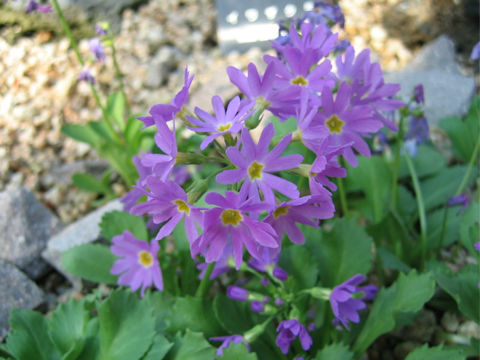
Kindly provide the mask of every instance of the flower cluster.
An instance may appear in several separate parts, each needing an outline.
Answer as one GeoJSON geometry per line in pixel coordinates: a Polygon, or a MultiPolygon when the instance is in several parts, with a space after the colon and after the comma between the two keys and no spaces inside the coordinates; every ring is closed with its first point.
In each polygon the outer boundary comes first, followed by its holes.
{"type": "MultiPolygon", "coordinates": [[[[356,55],[353,47],[348,46],[343,54],[333,55],[339,39],[324,22],[308,20],[297,25],[292,23],[288,30],[289,42],[273,41],[278,57],[265,55],[266,69],[262,76],[253,62],[249,64],[246,74],[232,66],[226,70],[230,80],[243,94],[226,103],[217,95],[212,98],[213,115],[198,107],[191,113],[186,108],[192,77],[185,68],[184,85],[169,104],[155,104],[147,116],[139,118],[146,127],[155,127],[155,151],[137,156],[134,160],[140,175],[137,185],[122,200],[133,215],[149,215],[152,227],[159,230],[152,244],[171,234],[178,225],[184,223],[192,258],[205,260],[198,266],[209,276],[222,273],[230,267],[241,269],[247,256],[249,266],[257,271],[268,272],[272,281],[286,281],[289,275],[276,265],[281,253],[284,237],[296,245],[306,242],[299,224],[319,228],[321,220],[333,217],[335,209],[331,193],[337,189],[331,178],[347,176],[340,157],[344,158],[351,166],[357,166],[357,154],[370,157],[371,151],[366,139],[377,133],[383,126],[396,131],[396,126],[384,113],[398,108],[404,104],[393,98],[400,85],[385,83],[379,64],[370,62],[368,49],[356,55]],[[185,188],[174,181],[176,169],[183,164],[197,165],[209,161],[221,164],[220,169],[200,180],[197,173],[185,188]],[[179,151],[175,132],[185,127],[203,138],[197,151],[188,153],[179,151]],[[279,133],[277,126],[294,117],[297,129],[290,133],[279,133]],[[267,110],[276,117],[275,123],[260,120],[267,110]],[[304,176],[303,187],[291,178],[304,176]],[[213,190],[221,185],[228,187],[224,193],[213,190]],[[204,206],[195,205],[201,197],[204,206]]],[[[358,278],[333,290],[330,300],[337,319],[347,327],[347,320],[356,321],[362,302],[345,295],[355,292],[358,278]]],[[[279,323],[277,345],[287,354],[291,340],[299,336],[303,350],[308,350],[312,341],[303,325],[293,318],[279,323]]],[[[230,287],[227,292],[230,297],[240,301],[250,300],[253,312],[265,312],[268,300],[263,297],[256,297],[241,287],[230,287]]],[[[133,275],[122,275],[122,284],[129,283],[132,289],[138,288],[141,275],[147,277],[145,264],[131,260],[132,267],[144,267],[133,275]]],[[[154,275],[149,274],[143,284],[153,283],[159,288],[154,275]]],[[[115,266],[114,273],[125,271],[127,262],[115,266]]],[[[157,261],[149,269],[158,276],[157,261]]],[[[283,299],[275,299],[275,306],[282,307],[283,299]]],[[[101,60],[102,54],[95,48],[96,57],[101,60]]],[[[342,20],[332,11],[333,19],[342,20]]],[[[240,342],[240,337],[228,341],[240,342]]],[[[153,248],[149,254],[154,254],[157,248],[153,248]]]]}

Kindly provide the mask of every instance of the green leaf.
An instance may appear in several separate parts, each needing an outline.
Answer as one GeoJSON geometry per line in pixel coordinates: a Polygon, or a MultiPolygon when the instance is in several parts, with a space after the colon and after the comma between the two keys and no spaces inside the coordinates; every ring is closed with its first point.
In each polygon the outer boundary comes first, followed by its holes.
{"type": "Polygon", "coordinates": [[[95,178],[95,177],[89,174],[85,173],[76,173],[72,176],[72,180],[74,185],[83,190],[90,192],[102,194],[114,194],[111,188],[95,178]]]}
{"type": "Polygon", "coordinates": [[[275,134],[274,138],[273,139],[273,143],[276,144],[280,142],[285,136],[291,133],[297,129],[297,122],[295,118],[296,117],[291,117],[284,121],[280,121],[278,117],[273,116],[270,119],[274,126],[275,134]]]}
{"type": "Polygon", "coordinates": [[[365,214],[372,222],[376,223],[380,222],[385,213],[384,208],[389,205],[391,189],[391,172],[389,168],[382,157],[376,156],[370,158],[364,157],[360,157],[358,167],[347,166],[348,174],[346,181],[347,190],[352,189],[359,189],[364,192],[369,205],[365,214]]]}
{"type": "Polygon", "coordinates": [[[141,145],[142,135],[146,135],[141,130],[143,123],[135,117],[130,117],[127,122],[126,126],[124,130],[124,136],[130,148],[133,153],[137,153],[141,145]]]}
{"type": "Polygon", "coordinates": [[[147,302],[141,301],[134,294],[129,291],[120,289],[113,292],[98,308],[98,313],[100,328],[100,360],[126,360],[139,359],[149,348],[152,342],[155,332],[154,328],[155,322],[152,311],[149,307],[147,302]]]}
{"type": "Polygon", "coordinates": [[[429,264],[433,270],[434,276],[439,286],[455,299],[462,314],[478,323],[480,320],[480,310],[478,306],[478,300],[480,296],[480,291],[477,286],[479,281],[478,275],[480,271],[480,265],[468,265],[464,267],[458,272],[454,274],[452,272],[445,264],[437,262],[433,262],[429,264]]]}
{"type": "MultiPolygon", "coordinates": [[[[479,258],[480,252],[473,247],[474,243],[476,243],[480,237],[480,228],[478,220],[478,214],[480,214],[480,203],[476,202],[472,202],[462,215],[460,222],[460,238],[462,245],[466,247],[473,256],[479,258]]],[[[454,223],[456,222],[458,215],[451,214],[450,217],[454,218],[454,223]]]]}
{"type": "MultiPolygon", "coordinates": [[[[99,121],[92,121],[88,122],[87,126],[93,130],[99,137],[100,138],[104,140],[104,144],[101,145],[103,145],[107,144],[107,146],[112,145],[115,143],[116,136],[112,129],[108,126],[105,119],[103,119],[99,121]]],[[[98,143],[96,147],[98,150],[98,143]]]]}
{"type": "Polygon", "coordinates": [[[205,339],[202,333],[194,332],[187,330],[184,336],[177,339],[173,348],[168,354],[168,360],[188,360],[192,359],[199,360],[210,360],[214,359],[215,355],[216,349],[209,344],[205,339]]]}
{"type": "Polygon", "coordinates": [[[231,334],[240,334],[245,332],[254,326],[251,317],[251,311],[246,303],[235,301],[222,294],[218,294],[213,301],[213,308],[216,318],[224,329],[231,334]]]}
{"type": "MultiPolygon", "coordinates": [[[[433,177],[420,182],[421,191],[423,195],[425,207],[427,211],[432,209],[439,205],[446,203],[450,197],[454,195],[458,188],[467,170],[467,166],[453,166],[444,169],[433,177]]],[[[469,185],[474,179],[477,172],[475,168],[466,184],[469,185]]]]}
{"type": "Polygon", "coordinates": [[[46,318],[38,312],[24,309],[12,309],[10,316],[10,324],[11,330],[7,338],[7,350],[18,360],[60,360],[60,354],[48,336],[48,327],[46,318]]]}
{"type": "Polygon", "coordinates": [[[72,124],[62,125],[61,132],[64,134],[78,141],[86,143],[90,145],[94,148],[98,146],[100,139],[97,133],[92,128],[87,125],[72,124]]]}
{"type": "MultiPolygon", "coordinates": [[[[373,256],[371,252],[372,240],[363,229],[352,220],[338,219],[332,222],[333,227],[330,231],[322,230],[322,236],[320,237],[320,230],[316,236],[310,233],[307,242],[307,248],[310,242],[315,243],[315,261],[318,265],[322,285],[333,287],[347,280],[358,273],[365,274],[370,270],[373,256]]],[[[305,267],[301,269],[304,271],[305,267]]]]}
{"type": "Polygon", "coordinates": [[[89,313],[85,307],[85,300],[78,301],[71,299],[68,303],[59,305],[55,312],[52,313],[49,324],[48,334],[59,351],[63,354],[68,355],[63,359],[76,359],[83,349],[84,343],[84,335],[89,318],[89,313]]]}
{"type": "Polygon", "coordinates": [[[385,268],[399,271],[407,273],[411,270],[411,268],[401,260],[393,253],[387,249],[385,248],[379,248],[377,249],[378,255],[379,255],[382,262],[382,267],[385,268]]]}
{"type": "Polygon", "coordinates": [[[202,331],[207,336],[213,336],[221,332],[220,326],[216,320],[212,307],[212,302],[204,300],[205,299],[188,296],[184,298],[178,298],[173,306],[172,312],[176,315],[170,319],[171,321],[169,331],[175,332],[180,330],[189,329],[193,331],[202,331]]]}
{"type": "Polygon", "coordinates": [[[427,244],[429,250],[437,249],[451,244],[458,240],[458,217],[456,214],[461,207],[457,206],[456,207],[449,209],[450,215],[445,218],[445,213],[446,209],[442,207],[427,214],[427,226],[429,230],[427,244]],[[442,245],[440,242],[444,219],[445,219],[445,233],[442,245]]]}
{"type": "Polygon", "coordinates": [[[108,247],[98,244],[90,244],[92,243],[76,246],[66,251],[62,256],[62,266],[67,272],[93,282],[111,284],[116,284],[117,280],[117,276],[110,274],[110,270],[117,258],[113,255],[108,247]]]}
{"type": "Polygon", "coordinates": [[[112,211],[103,215],[99,226],[101,235],[109,241],[111,241],[114,236],[122,234],[126,230],[130,231],[137,239],[148,241],[149,237],[145,222],[142,217],[129,214],[128,212],[120,211],[112,211]]]}
{"type": "Polygon", "coordinates": [[[329,345],[318,351],[316,356],[314,360],[353,360],[353,354],[349,350],[349,349],[346,345],[338,343],[339,344],[335,344],[329,345]]]}
{"type": "Polygon", "coordinates": [[[90,319],[87,325],[85,333],[85,340],[83,350],[79,357],[75,360],[98,360],[100,344],[99,343],[99,321],[98,316],[90,319]]]}
{"type": "Polygon", "coordinates": [[[439,123],[439,126],[447,132],[453,145],[453,151],[456,157],[466,163],[470,160],[473,152],[478,135],[480,132],[480,96],[477,95],[473,101],[469,111],[464,121],[457,117],[450,117],[442,119],[439,123]]]}
{"type": "Polygon", "coordinates": [[[308,288],[314,286],[317,280],[319,271],[318,266],[318,259],[315,259],[309,251],[303,246],[293,245],[283,249],[281,255],[279,263],[281,268],[285,269],[290,276],[287,282],[293,287],[299,289],[308,288]]]}
{"type": "Polygon", "coordinates": [[[394,329],[401,318],[408,314],[418,312],[429,299],[434,295],[435,283],[430,273],[418,275],[416,271],[412,270],[408,275],[400,274],[396,282],[388,288],[382,288],[377,295],[368,317],[354,345],[354,350],[359,353],[363,353],[377,337],[394,329]]]}
{"type": "Polygon", "coordinates": [[[454,349],[444,348],[443,345],[438,346],[430,348],[429,348],[427,344],[423,346],[415,349],[407,356],[405,360],[465,360],[466,356],[462,355],[461,351],[458,349],[454,349]]]}
{"type": "Polygon", "coordinates": [[[164,336],[160,334],[156,334],[153,340],[153,342],[152,346],[143,359],[144,360],[160,360],[164,358],[164,357],[172,347],[174,343],[170,343],[164,336]]]}
{"type": "Polygon", "coordinates": [[[147,302],[150,309],[154,312],[154,316],[156,320],[155,329],[157,333],[162,333],[167,327],[167,322],[170,322],[171,318],[177,316],[172,311],[172,309],[175,299],[173,296],[166,292],[160,292],[156,291],[154,292],[146,292],[145,296],[143,301],[147,302]]]}
{"type": "Polygon", "coordinates": [[[230,343],[228,347],[229,348],[223,349],[223,355],[218,357],[218,359],[227,360],[258,360],[258,356],[254,353],[250,353],[248,349],[245,344],[242,343],[238,344],[230,343]]]}
{"type": "MultiPolygon", "coordinates": [[[[446,167],[446,162],[444,156],[440,153],[431,145],[426,144],[418,146],[418,151],[416,155],[412,157],[412,161],[418,177],[421,178],[433,175],[437,173],[446,167]]],[[[409,177],[409,172],[407,164],[404,156],[401,156],[399,164],[399,178],[409,177]]]]}
{"type": "Polygon", "coordinates": [[[121,92],[114,92],[108,96],[107,100],[106,111],[109,116],[116,124],[122,132],[125,126],[124,117],[124,111],[126,102],[124,97],[121,92]]]}

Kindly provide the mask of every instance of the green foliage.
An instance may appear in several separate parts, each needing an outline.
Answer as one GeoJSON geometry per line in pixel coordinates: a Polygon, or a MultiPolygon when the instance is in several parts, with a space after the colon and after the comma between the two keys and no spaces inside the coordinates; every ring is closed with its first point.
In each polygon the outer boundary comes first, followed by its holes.
{"type": "Polygon", "coordinates": [[[477,95],[473,101],[466,118],[463,120],[457,117],[450,117],[442,119],[439,124],[447,133],[453,145],[453,151],[456,157],[465,163],[469,161],[472,156],[478,136],[480,132],[480,95],[477,95]]]}
{"type": "Polygon", "coordinates": [[[146,355],[142,360],[159,360],[163,359],[165,355],[166,355],[173,345],[173,343],[169,342],[163,335],[157,334],[156,334],[153,340],[153,343],[151,347],[146,355]]]}
{"type": "Polygon", "coordinates": [[[62,266],[65,270],[74,275],[93,282],[111,284],[116,284],[117,277],[109,272],[117,258],[113,255],[109,248],[103,245],[90,243],[73,247],[62,254],[62,266]]]}
{"type": "MultiPolygon", "coordinates": [[[[342,219],[337,219],[331,223],[333,226],[331,230],[324,230],[320,231],[313,229],[307,232],[307,247],[311,249],[311,252],[305,252],[309,255],[314,254],[314,262],[319,270],[322,285],[333,287],[347,280],[358,273],[365,274],[368,272],[371,266],[372,256],[371,250],[372,244],[372,240],[361,227],[352,220],[342,219]]],[[[301,271],[306,272],[307,267],[304,265],[301,271]]],[[[298,263],[302,264],[301,259],[298,263]]]]}
{"type": "Polygon", "coordinates": [[[423,306],[434,294],[435,282],[430,273],[418,274],[414,269],[407,275],[401,273],[397,281],[391,287],[381,289],[377,295],[369,315],[354,345],[354,350],[359,353],[363,353],[377,337],[394,329],[402,315],[418,312],[423,306]]]}
{"type": "Polygon", "coordinates": [[[64,355],[63,359],[76,359],[82,351],[84,346],[84,333],[85,333],[89,318],[89,314],[84,300],[76,301],[72,299],[67,304],[60,304],[54,313],[52,313],[49,324],[48,334],[59,351],[64,355]]]}
{"type": "Polygon", "coordinates": [[[99,336],[100,343],[99,356],[99,360],[127,360],[140,358],[148,349],[152,341],[155,334],[155,320],[152,314],[152,310],[146,302],[138,301],[138,298],[130,292],[122,290],[117,290],[111,294],[109,298],[98,307],[98,313],[100,329],[99,336]]]}
{"type": "Polygon", "coordinates": [[[30,360],[34,359],[43,360],[61,360],[61,355],[48,336],[48,324],[47,319],[37,312],[23,309],[15,309],[11,311],[10,320],[10,326],[12,330],[7,337],[7,350],[18,360],[30,360]]]}
{"type": "Polygon", "coordinates": [[[453,297],[457,304],[459,309],[462,314],[476,322],[480,322],[480,310],[478,306],[478,300],[480,296],[480,291],[478,287],[480,268],[478,265],[469,265],[464,267],[458,272],[454,274],[452,272],[445,264],[438,262],[429,262],[429,267],[433,272],[435,279],[440,287],[453,297]]]}
{"type": "Polygon", "coordinates": [[[318,277],[318,262],[304,246],[294,245],[289,247],[282,249],[279,265],[291,276],[287,281],[293,288],[300,289],[308,288],[314,286],[318,277]]]}
{"type": "Polygon", "coordinates": [[[170,318],[170,325],[168,330],[172,332],[187,328],[193,331],[203,332],[206,336],[213,336],[221,332],[221,328],[216,319],[213,309],[212,302],[196,297],[188,296],[184,298],[177,298],[172,308],[172,312],[176,315],[170,318]]]}
{"type": "Polygon", "coordinates": [[[113,195],[113,191],[108,183],[103,181],[98,180],[93,176],[89,174],[85,173],[76,173],[72,176],[72,180],[74,185],[81,189],[86,191],[95,193],[113,195]]]}
{"type": "Polygon", "coordinates": [[[385,214],[385,209],[388,204],[391,191],[391,172],[384,160],[380,157],[374,156],[370,158],[362,157],[358,159],[359,165],[356,167],[347,166],[348,174],[346,181],[347,190],[355,191],[360,190],[364,193],[366,202],[362,203],[361,210],[362,214],[374,223],[380,222],[385,214]]]}
{"type": "Polygon", "coordinates": [[[123,211],[112,211],[103,215],[100,224],[100,232],[102,236],[111,241],[114,236],[122,234],[126,230],[130,231],[137,239],[146,241],[149,240],[148,231],[146,227],[145,222],[142,217],[136,216],[123,211]]]}
{"type": "Polygon", "coordinates": [[[335,344],[329,345],[318,351],[314,360],[340,360],[338,359],[347,360],[353,360],[353,354],[349,350],[349,349],[346,345],[339,343],[335,344]]]}
{"type": "Polygon", "coordinates": [[[230,343],[226,349],[223,349],[223,355],[218,357],[219,360],[258,360],[258,356],[254,353],[250,353],[247,347],[243,343],[239,344],[230,343]]]}
{"type": "Polygon", "coordinates": [[[191,359],[200,360],[210,360],[214,359],[216,349],[209,344],[205,339],[202,333],[194,332],[187,330],[184,336],[177,338],[173,348],[169,353],[167,357],[168,360],[187,360],[191,359]]]}
{"type": "Polygon", "coordinates": [[[231,333],[231,334],[242,333],[246,331],[255,325],[251,318],[251,311],[246,303],[235,301],[222,294],[218,294],[213,301],[213,308],[216,318],[226,332],[231,333]]]}
{"type": "Polygon", "coordinates": [[[427,344],[423,346],[415,349],[407,356],[405,360],[465,360],[466,356],[462,354],[459,349],[454,349],[444,348],[442,345],[430,348],[429,348],[427,344]]]}

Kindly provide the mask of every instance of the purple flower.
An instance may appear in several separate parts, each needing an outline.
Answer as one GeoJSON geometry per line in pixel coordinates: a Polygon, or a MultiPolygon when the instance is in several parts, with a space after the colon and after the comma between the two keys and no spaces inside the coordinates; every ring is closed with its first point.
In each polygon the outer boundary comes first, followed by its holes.
{"type": "Polygon", "coordinates": [[[285,270],[281,269],[283,268],[275,267],[272,273],[274,277],[281,281],[286,281],[288,278],[288,274],[285,270]]]}
{"type": "Polygon", "coordinates": [[[336,320],[342,324],[348,331],[348,320],[357,323],[361,320],[357,312],[366,307],[364,301],[373,299],[378,289],[373,285],[369,285],[361,287],[356,285],[358,285],[366,280],[365,276],[361,274],[357,274],[348,280],[338,286],[334,287],[330,295],[330,304],[336,320]],[[352,295],[359,292],[363,292],[364,296],[361,300],[352,295]]]}
{"type": "Polygon", "coordinates": [[[447,203],[447,206],[451,206],[462,205],[460,209],[458,214],[464,211],[468,206],[470,202],[469,198],[466,194],[462,193],[461,194],[454,196],[450,197],[447,203]]]}
{"type": "Polygon", "coordinates": [[[291,343],[295,338],[299,337],[301,345],[304,350],[309,350],[312,344],[312,340],[310,336],[304,326],[297,319],[291,319],[282,321],[278,326],[276,330],[278,334],[276,341],[276,345],[280,348],[283,354],[287,354],[291,343]]]}
{"type": "Polygon", "coordinates": [[[242,131],[241,139],[242,147],[240,151],[237,147],[229,147],[226,152],[228,158],[240,169],[226,170],[217,175],[216,179],[219,183],[226,184],[233,184],[245,180],[241,188],[240,193],[245,196],[258,200],[260,199],[259,190],[263,193],[264,198],[267,203],[271,205],[275,204],[275,197],[273,189],[290,198],[298,198],[299,192],[296,185],[270,173],[294,168],[299,166],[303,158],[301,155],[291,155],[280,157],[281,153],[285,150],[291,139],[291,134],[283,138],[278,145],[269,152],[268,147],[274,135],[274,128],[272,122],[266,126],[261,135],[258,144],[254,143],[247,128],[242,131]]]}
{"type": "MultiPolygon", "coordinates": [[[[231,268],[231,267],[227,265],[226,259],[221,259],[215,263],[214,268],[209,278],[211,280],[212,280],[224,273],[228,272],[231,268]]],[[[208,265],[207,263],[201,263],[196,266],[200,271],[201,271],[199,275],[199,279],[203,279],[205,275],[208,265]]]]}
{"type": "Polygon", "coordinates": [[[102,36],[106,35],[108,32],[108,24],[106,23],[97,23],[95,26],[95,31],[97,35],[102,36]]]}
{"type": "Polygon", "coordinates": [[[129,231],[124,231],[121,235],[113,236],[111,249],[112,253],[121,258],[114,262],[113,266],[110,272],[115,275],[121,275],[118,280],[118,284],[131,287],[133,293],[141,287],[141,297],[143,297],[146,288],[153,285],[159,290],[163,290],[163,282],[162,275],[157,256],[159,248],[158,241],[154,240],[150,243],[136,239],[129,231]]]}
{"type": "Polygon", "coordinates": [[[250,303],[251,309],[253,311],[258,313],[262,313],[264,310],[264,304],[262,302],[255,300],[250,303]]]}
{"type": "Polygon", "coordinates": [[[312,165],[309,175],[309,187],[312,195],[321,195],[325,196],[326,186],[334,192],[337,188],[336,184],[329,180],[328,177],[346,177],[347,173],[346,169],[341,167],[338,161],[338,155],[342,153],[346,147],[351,146],[351,142],[330,150],[328,152],[321,155],[317,154],[317,157],[312,165]]]}
{"type": "Polygon", "coordinates": [[[228,133],[230,134],[234,134],[240,131],[244,126],[244,120],[254,112],[250,111],[255,103],[252,102],[242,103],[238,96],[232,99],[225,110],[223,103],[220,97],[216,95],[212,98],[212,105],[215,113],[215,117],[196,106],[195,111],[200,120],[189,116],[187,118],[195,127],[189,127],[191,131],[212,133],[203,140],[200,146],[201,150],[204,150],[215,138],[228,133]]]}
{"type": "Polygon", "coordinates": [[[422,84],[416,85],[413,91],[413,98],[416,103],[420,104],[424,104],[424,89],[422,84]]]}
{"type": "Polygon", "coordinates": [[[358,162],[352,149],[352,147],[361,154],[368,157],[372,154],[367,143],[363,140],[362,136],[377,132],[382,126],[381,122],[373,119],[371,110],[369,106],[352,104],[351,99],[353,88],[346,82],[342,82],[339,87],[334,101],[331,89],[327,88],[322,93],[322,109],[317,113],[318,119],[322,125],[323,129],[319,136],[324,136],[327,148],[325,149],[333,149],[346,144],[352,143],[351,147],[348,147],[343,150],[343,157],[353,166],[357,166],[358,162]]]}
{"type": "Polygon", "coordinates": [[[150,112],[149,110],[151,116],[140,117],[136,118],[140,120],[145,124],[144,128],[151,126],[158,122],[166,122],[172,120],[177,116],[182,117],[185,110],[185,106],[188,101],[189,89],[193,80],[194,76],[193,75],[189,77],[189,73],[188,68],[185,68],[184,73],[184,85],[182,88],[171,101],[171,104],[157,104],[151,107],[150,112]]]}
{"type": "Polygon", "coordinates": [[[273,228],[268,224],[255,220],[246,214],[249,212],[256,212],[264,210],[267,204],[261,203],[256,203],[251,200],[246,201],[238,194],[227,190],[225,197],[217,193],[208,193],[205,198],[206,203],[218,206],[205,212],[203,225],[204,231],[192,244],[192,255],[203,254],[207,263],[220,260],[223,256],[233,255],[237,271],[242,263],[244,245],[253,257],[259,259],[263,248],[274,248],[278,247],[276,240],[276,234],[273,228]]]}
{"type": "Polygon", "coordinates": [[[136,205],[130,210],[131,214],[136,215],[148,214],[152,219],[155,224],[159,224],[164,223],[156,236],[156,240],[160,239],[171,234],[174,229],[183,217],[185,220],[185,229],[187,237],[190,243],[197,238],[198,234],[195,222],[201,221],[201,213],[199,209],[189,204],[187,200],[187,196],[184,190],[173,181],[168,181],[164,182],[157,178],[152,176],[147,178],[146,185],[152,192],[146,191],[139,187],[138,188],[148,197],[147,201],[136,205]]]}
{"type": "Polygon", "coordinates": [[[410,119],[409,127],[407,132],[404,137],[405,141],[405,145],[409,151],[410,155],[415,156],[417,152],[417,146],[430,139],[429,130],[429,126],[426,118],[423,116],[419,117],[413,116],[410,119]]]}
{"type": "Polygon", "coordinates": [[[142,165],[141,159],[144,154],[137,156],[138,155],[133,156],[132,160],[136,168],[139,175],[139,178],[136,184],[136,187],[133,187],[127,194],[123,196],[120,200],[124,205],[124,211],[129,211],[135,206],[138,201],[145,193],[141,188],[145,187],[147,178],[149,176],[152,174],[152,167],[147,167],[142,165]]]}
{"type": "Polygon", "coordinates": [[[52,7],[49,5],[43,5],[39,4],[36,0],[29,0],[29,1],[25,10],[26,15],[27,14],[37,11],[41,13],[48,13],[52,11],[52,7]]]}
{"type": "Polygon", "coordinates": [[[333,217],[335,210],[333,203],[330,196],[314,195],[316,196],[308,196],[281,203],[263,220],[272,226],[277,233],[280,243],[283,233],[286,233],[292,243],[303,244],[305,240],[303,233],[298,227],[297,223],[303,224],[318,228],[318,222],[311,221],[314,219],[325,219],[333,217]]]}
{"type": "Polygon", "coordinates": [[[474,244],[474,248],[479,251],[480,251],[480,241],[474,244]]]}
{"type": "Polygon", "coordinates": [[[156,145],[165,153],[163,154],[156,154],[148,153],[143,156],[141,161],[143,166],[152,168],[152,173],[160,178],[160,180],[165,181],[169,178],[175,164],[177,153],[177,147],[175,131],[175,122],[172,131],[169,128],[166,122],[160,121],[156,123],[157,128],[157,132],[154,137],[156,145]]]}
{"type": "Polygon", "coordinates": [[[209,338],[209,340],[214,341],[222,341],[222,343],[218,349],[217,350],[216,354],[220,356],[224,355],[223,354],[223,350],[229,347],[230,343],[239,344],[244,343],[249,349],[249,345],[241,335],[230,335],[232,336],[217,337],[213,337],[209,338]]]}
{"type": "Polygon", "coordinates": [[[99,38],[94,37],[89,40],[89,48],[92,53],[94,57],[94,61],[97,62],[105,62],[106,57],[104,51],[103,47],[99,38]]]}
{"type": "Polygon", "coordinates": [[[227,289],[227,296],[232,299],[238,301],[246,301],[248,297],[249,292],[245,289],[237,286],[229,286],[227,289]]]}
{"type": "Polygon", "coordinates": [[[77,78],[77,80],[81,81],[85,81],[93,85],[95,84],[95,79],[90,70],[86,67],[84,67],[77,78]]]}
{"type": "Polygon", "coordinates": [[[480,59],[480,42],[478,42],[473,48],[471,53],[470,60],[476,60],[480,59]]]}
{"type": "Polygon", "coordinates": [[[226,69],[231,82],[236,85],[246,98],[255,102],[258,109],[267,109],[284,121],[293,114],[291,110],[294,106],[294,102],[298,96],[296,89],[279,91],[275,86],[276,81],[275,64],[272,62],[267,65],[264,75],[260,76],[256,67],[252,62],[247,67],[248,73],[246,77],[241,70],[230,66],[226,69]]]}

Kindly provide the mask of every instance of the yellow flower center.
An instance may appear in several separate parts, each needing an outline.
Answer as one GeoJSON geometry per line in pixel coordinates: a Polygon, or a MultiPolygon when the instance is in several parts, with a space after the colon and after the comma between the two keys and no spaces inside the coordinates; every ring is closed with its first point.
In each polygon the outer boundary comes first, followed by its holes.
{"type": "Polygon", "coordinates": [[[178,199],[176,200],[174,200],[173,203],[177,205],[177,207],[180,212],[184,212],[188,215],[190,215],[190,209],[188,205],[185,201],[178,199]]]}
{"type": "Polygon", "coordinates": [[[146,251],[140,251],[138,254],[138,260],[139,264],[147,268],[153,265],[153,258],[152,254],[146,251]]]}
{"type": "Polygon", "coordinates": [[[301,76],[298,76],[298,77],[292,80],[291,79],[291,84],[302,86],[307,86],[308,84],[308,80],[301,76]]]}
{"type": "Polygon", "coordinates": [[[231,127],[231,123],[226,123],[228,124],[220,125],[218,126],[217,130],[221,132],[229,130],[231,127]]]}
{"type": "Polygon", "coordinates": [[[340,133],[342,132],[342,128],[345,123],[336,116],[338,115],[333,115],[330,119],[326,121],[326,124],[329,129],[331,133],[340,133]]]}
{"type": "Polygon", "coordinates": [[[236,226],[243,220],[243,216],[241,214],[239,210],[229,209],[225,210],[221,213],[221,220],[223,225],[231,225],[236,226]]]}
{"type": "Polygon", "coordinates": [[[290,206],[282,206],[278,208],[273,212],[273,214],[275,219],[277,219],[281,216],[287,214],[289,207],[290,206]]]}
{"type": "Polygon", "coordinates": [[[250,177],[251,180],[257,179],[262,177],[262,170],[264,167],[264,165],[256,162],[255,160],[249,167],[248,169],[248,173],[250,177]]]}

